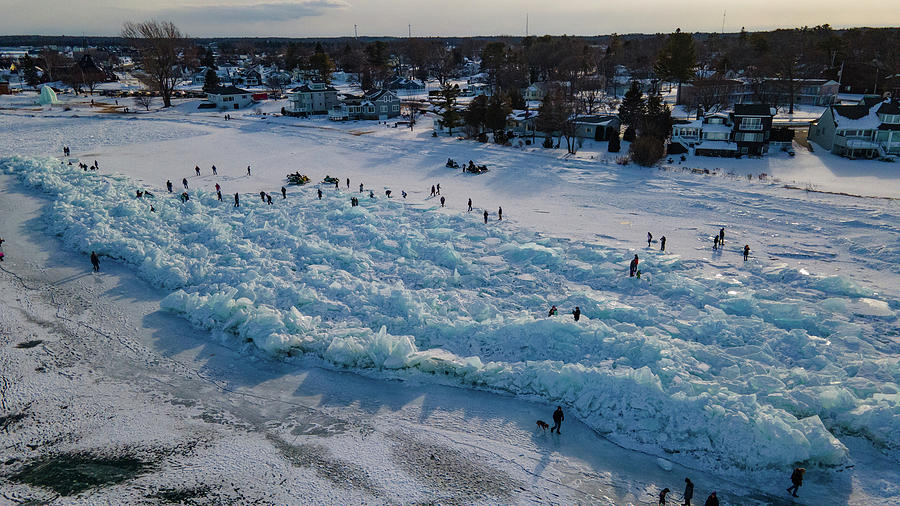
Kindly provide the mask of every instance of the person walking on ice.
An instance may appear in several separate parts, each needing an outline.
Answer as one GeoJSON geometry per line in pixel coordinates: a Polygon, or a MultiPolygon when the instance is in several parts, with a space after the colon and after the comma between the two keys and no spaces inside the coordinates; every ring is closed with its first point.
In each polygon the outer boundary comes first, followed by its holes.
{"type": "Polygon", "coordinates": [[[579,321],[581,313],[580,307],[576,306],[572,313],[574,318],[574,321],[577,322],[579,321]]]}
{"type": "Polygon", "coordinates": [[[90,260],[93,267],[93,272],[99,272],[100,268],[99,262],[99,258],[95,251],[92,251],[90,256],[90,260]]]}
{"type": "Polygon", "coordinates": [[[430,196],[435,196],[436,194],[436,189],[434,185],[432,185],[431,190],[430,196]]]}
{"type": "Polygon", "coordinates": [[[195,166],[195,170],[196,176],[200,176],[200,170],[199,166],[195,166]]]}
{"type": "Polygon", "coordinates": [[[647,238],[648,248],[651,246],[652,240],[653,237],[651,232],[648,232],[647,234],[647,238]]]}
{"type": "Polygon", "coordinates": [[[247,176],[251,176],[251,167],[252,166],[248,165],[247,170],[247,176]]]}
{"type": "Polygon", "coordinates": [[[719,233],[719,244],[720,246],[724,246],[724,242],[725,232],[724,227],[721,227],[719,233]]]}
{"type": "Polygon", "coordinates": [[[793,497],[798,497],[797,492],[802,484],[803,479],[806,469],[804,468],[796,468],[792,473],[791,478],[792,486],[787,488],[787,491],[792,494],[793,497]]]}
{"type": "Polygon", "coordinates": [[[445,208],[445,197],[443,196],[441,196],[440,201],[442,209],[444,206],[445,208]]]}
{"type": "Polygon", "coordinates": [[[323,194],[321,188],[318,188],[317,191],[317,196],[320,201],[321,199],[323,194]]]}
{"type": "Polygon", "coordinates": [[[564,420],[564,415],[560,405],[554,412],[553,415],[554,426],[551,429],[551,434],[555,429],[557,434],[560,434],[560,430],[561,424],[564,420]]]}
{"type": "Polygon", "coordinates": [[[666,241],[666,237],[664,236],[662,236],[660,240],[661,248],[660,246],[660,251],[665,251],[666,241]]]}
{"type": "Polygon", "coordinates": [[[666,495],[670,492],[670,488],[665,488],[660,492],[659,496],[659,500],[658,505],[660,506],[664,506],[667,504],[666,501],[666,495]]]}
{"type": "Polygon", "coordinates": [[[552,305],[549,311],[548,317],[552,317],[557,315],[558,311],[557,307],[558,306],[552,305]]]}
{"type": "Polygon", "coordinates": [[[223,199],[222,194],[220,190],[217,190],[217,200],[219,201],[223,201],[223,199]]]}
{"type": "Polygon", "coordinates": [[[749,245],[745,245],[743,249],[743,260],[746,261],[748,260],[750,250],[749,245]]]}
{"type": "Polygon", "coordinates": [[[498,221],[502,221],[502,216],[503,214],[502,207],[498,207],[498,221]]]}
{"type": "Polygon", "coordinates": [[[283,185],[281,188],[281,192],[284,200],[285,198],[286,200],[286,189],[283,185]]]}
{"type": "Polygon", "coordinates": [[[217,175],[217,169],[215,165],[212,165],[211,169],[213,174],[213,175],[217,175]]]}
{"type": "Polygon", "coordinates": [[[694,486],[692,482],[689,478],[685,478],[685,487],[683,495],[683,506],[691,506],[691,501],[693,496],[694,486]]]}
{"type": "Polygon", "coordinates": [[[359,188],[359,193],[363,193],[364,189],[364,187],[363,183],[360,183],[359,188]]]}
{"type": "Polygon", "coordinates": [[[188,184],[188,182],[186,178],[183,178],[183,181],[182,181],[184,189],[186,190],[189,189],[188,184]]]}
{"type": "Polygon", "coordinates": [[[472,201],[472,200],[470,197],[468,200],[468,208],[467,212],[471,212],[473,208],[472,201]]]}
{"type": "Polygon", "coordinates": [[[173,185],[171,181],[169,180],[167,180],[166,185],[168,192],[172,193],[173,191],[173,185]]]}
{"type": "Polygon", "coordinates": [[[236,192],[234,195],[234,203],[233,207],[240,207],[239,198],[239,194],[236,192]]]}
{"type": "Polygon", "coordinates": [[[719,240],[719,236],[717,235],[714,236],[713,251],[718,250],[719,240]]]}
{"type": "Polygon", "coordinates": [[[487,224],[488,222],[488,211],[486,210],[485,209],[483,213],[484,223],[487,224]]]}
{"type": "Polygon", "coordinates": [[[639,259],[637,254],[635,254],[633,259],[630,264],[629,278],[630,277],[634,277],[637,271],[639,262],[639,259]]]}
{"type": "Polygon", "coordinates": [[[715,491],[713,491],[707,499],[704,504],[704,506],[720,506],[720,504],[715,491]]]}

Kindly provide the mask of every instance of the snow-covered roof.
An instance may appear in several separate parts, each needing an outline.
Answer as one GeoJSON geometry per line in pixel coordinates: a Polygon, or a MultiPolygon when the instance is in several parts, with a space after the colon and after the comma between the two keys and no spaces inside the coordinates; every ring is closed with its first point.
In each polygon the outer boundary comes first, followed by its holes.
{"type": "Polygon", "coordinates": [[[876,108],[870,109],[861,103],[856,105],[846,105],[832,106],[833,116],[837,129],[866,130],[870,130],[877,129],[881,122],[876,112],[876,108]]]}

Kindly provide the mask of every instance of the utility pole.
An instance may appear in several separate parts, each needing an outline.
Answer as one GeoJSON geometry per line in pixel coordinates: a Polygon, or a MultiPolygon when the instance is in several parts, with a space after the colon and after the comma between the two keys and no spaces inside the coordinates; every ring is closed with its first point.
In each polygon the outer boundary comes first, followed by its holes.
{"type": "Polygon", "coordinates": [[[526,22],[525,33],[525,37],[528,38],[529,34],[529,15],[526,11],[526,22]]]}
{"type": "Polygon", "coordinates": [[[357,24],[354,24],[354,38],[357,39],[358,39],[358,28],[357,24]]]}
{"type": "Polygon", "coordinates": [[[408,38],[411,38],[411,24],[408,24],[408,38]]]}
{"type": "Polygon", "coordinates": [[[721,32],[723,35],[724,33],[725,22],[726,18],[727,10],[723,9],[723,16],[721,32]]]}

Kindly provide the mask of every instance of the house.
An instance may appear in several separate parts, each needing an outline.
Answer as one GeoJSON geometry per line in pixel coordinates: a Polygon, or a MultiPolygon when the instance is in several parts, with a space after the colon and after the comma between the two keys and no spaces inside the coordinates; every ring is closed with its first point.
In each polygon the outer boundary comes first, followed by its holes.
{"type": "Polygon", "coordinates": [[[385,85],[385,89],[393,91],[422,92],[426,90],[425,84],[418,81],[397,76],[392,79],[385,85]]]}
{"type": "Polygon", "coordinates": [[[523,99],[527,102],[528,101],[542,101],[547,93],[545,86],[540,83],[534,83],[521,90],[523,99]]]}
{"type": "Polygon", "coordinates": [[[395,117],[400,116],[400,108],[401,102],[398,96],[391,91],[383,89],[371,92],[364,97],[375,106],[377,118],[365,118],[368,119],[375,119],[384,120],[395,117]]]}
{"type": "Polygon", "coordinates": [[[854,105],[834,105],[825,110],[822,115],[810,128],[808,139],[833,153],[851,158],[883,158],[900,154],[900,101],[886,99],[880,101],[864,100],[854,105]]]}
{"type": "Polygon", "coordinates": [[[242,72],[240,76],[240,79],[243,84],[247,86],[258,86],[262,85],[263,81],[262,76],[257,70],[249,69],[242,72]]]}
{"type": "Polygon", "coordinates": [[[207,93],[207,100],[212,103],[218,108],[222,110],[238,109],[249,106],[253,101],[250,92],[233,86],[220,86],[211,92],[207,93]]]}
{"type": "Polygon", "coordinates": [[[614,134],[618,136],[621,126],[620,119],[616,116],[590,115],[588,116],[579,116],[574,118],[575,136],[582,139],[592,139],[598,141],[608,141],[614,134]]]}
{"type": "Polygon", "coordinates": [[[332,107],[329,111],[329,119],[336,121],[355,120],[376,120],[383,121],[400,115],[400,98],[390,90],[376,90],[362,97],[347,97],[332,107]]]}
{"type": "Polygon", "coordinates": [[[287,110],[293,115],[298,115],[305,116],[313,114],[328,114],[331,109],[339,103],[338,99],[337,90],[333,87],[321,82],[312,82],[291,90],[289,94],[290,108],[287,110]]]}
{"type": "Polygon", "coordinates": [[[690,152],[692,148],[694,154],[700,156],[715,156],[738,157],[742,155],[760,156],[768,152],[768,148],[772,122],[775,112],[774,108],[764,104],[736,104],[733,112],[709,114],[700,119],[692,121],[681,121],[673,125],[671,141],[668,151],[672,154],[690,152]]]}
{"type": "Polygon", "coordinates": [[[532,110],[513,110],[507,118],[506,130],[512,132],[517,136],[523,137],[532,136],[536,134],[535,122],[539,112],[532,110]]]}
{"type": "Polygon", "coordinates": [[[738,146],[738,153],[743,155],[760,156],[768,152],[768,146],[772,125],[772,121],[776,113],[775,109],[766,104],[736,104],[731,115],[733,127],[732,138],[738,146]]]}

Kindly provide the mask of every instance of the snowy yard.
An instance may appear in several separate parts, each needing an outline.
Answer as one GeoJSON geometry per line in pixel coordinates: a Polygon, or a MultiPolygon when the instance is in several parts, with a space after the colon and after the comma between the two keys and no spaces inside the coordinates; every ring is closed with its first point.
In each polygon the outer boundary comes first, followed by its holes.
{"type": "Polygon", "coordinates": [[[226,121],[187,102],[167,111],[125,115],[99,113],[83,101],[44,111],[20,97],[0,97],[0,155],[3,262],[0,349],[0,416],[10,441],[0,455],[0,488],[8,500],[53,497],[22,478],[28,464],[61,452],[105,451],[130,456],[146,465],[129,478],[79,495],[84,502],[146,497],[174,490],[214,499],[291,501],[306,493],[312,502],[549,502],[650,503],[662,486],[680,490],[685,475],[697,483],[696,503],[715,489],[727,504],[779,504],[792,466],[801,463],[810,469],[798,503],[895,503],[900,445],[900,334],[896,312],[900,309],[900,174],[896,164],[848,160],[817,152],[738,160],[692,157],[653,169],[618,165],[602,144],[586,143],[574,157],[536,147],[510,148],[432,136],[428,117],[412,131],[371,122],[339,123],[264,115],[281,109],[271,102],[226,121]],[[535,432],[534,420],[547,420],[557,404],[568,413],[561,437],[535,432]],[[490,172],[478,176],[443,167],[447,158],[489,165],[490,172]],[[313,183],[280,193],[287,172],[308,173],[313,183]],[[100,171],[84,171],[58,157],[66,144],[74,161],[99,162],[100,171]],[[101,254],[102,274],[84,274],[87,253],[101,254]],[[628,278],[628,261],[639,255],[642,278],[628,278]],[[712,251],[712,235],[725,226],[725,247],[712,251]],[[187,178],[190,201],[181,203],[182,178],[187,178]],[[339,188],[318,183],[327,175],[339,178],[339,188]],[[439,182],[446,207],[429,190],[439,182]],[[569,313],[577,305],[584,316],[576,323],[569,313]],[[748,262],[739,255],[744,243],[751,247],[748,262]],[[560,316],[546,317],[551,304],[560,307],[560,316]],[[135,198],[135,190],[151,190],[153,197],[135,198]]]}

